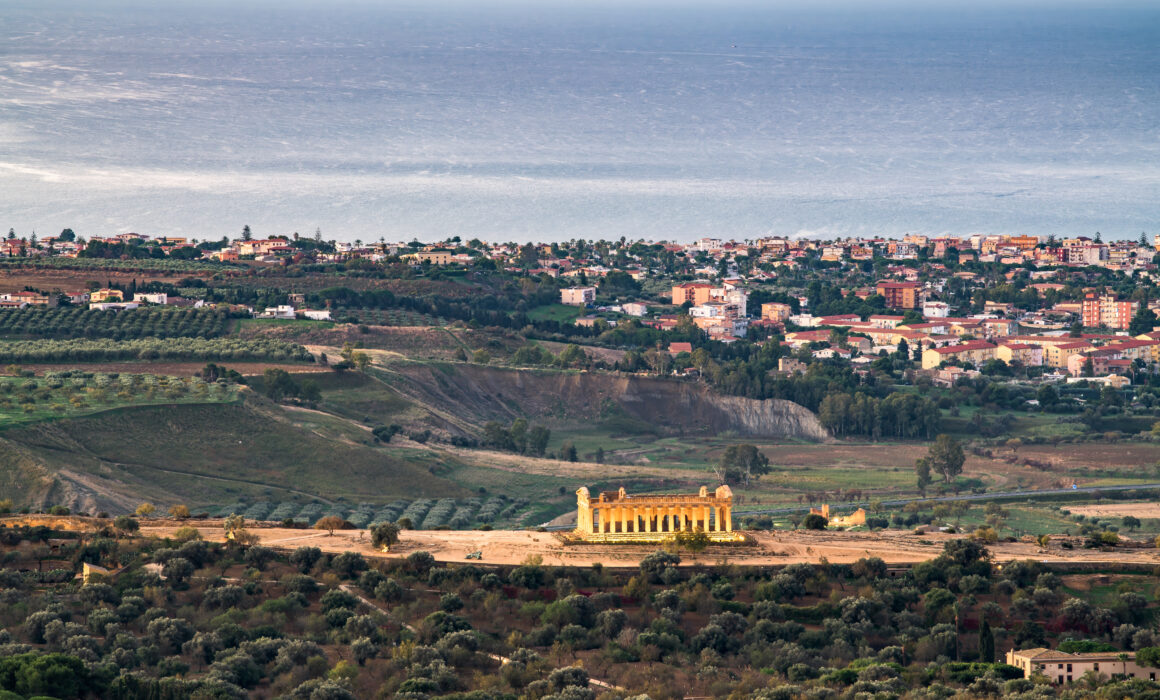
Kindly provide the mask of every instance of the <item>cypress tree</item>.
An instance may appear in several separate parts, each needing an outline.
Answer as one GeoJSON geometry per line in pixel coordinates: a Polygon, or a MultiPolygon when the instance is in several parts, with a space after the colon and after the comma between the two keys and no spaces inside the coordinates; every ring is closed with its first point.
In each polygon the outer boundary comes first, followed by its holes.
{"type": "Polygon", "coordinates": [[[987,663],[993,663],[995,659],[995,642],[994,635],[988,622],[984,619],[981,624],[979,632],[979,655],[980,661],[987,663]]]}

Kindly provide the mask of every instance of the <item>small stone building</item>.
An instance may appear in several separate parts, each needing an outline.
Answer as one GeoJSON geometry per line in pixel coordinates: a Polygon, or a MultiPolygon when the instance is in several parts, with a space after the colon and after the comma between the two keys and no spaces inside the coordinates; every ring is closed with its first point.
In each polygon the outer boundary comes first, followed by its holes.
{"type": "Polygon", "coordinates": [[[1036,673],[1043,675],[1053,683],[1061,685],[1077,681],[1088,671],[1110,678],[1116,676],[1156,680],[1159,669],[1141,667],[1135,662],[1135,652],[1111,652],[1071,653],[1042,648],[1035,648],[1021,651],[1011,650],[1006,655],[1007,664],[1020,668],[1029,680],[1036,673]]]}

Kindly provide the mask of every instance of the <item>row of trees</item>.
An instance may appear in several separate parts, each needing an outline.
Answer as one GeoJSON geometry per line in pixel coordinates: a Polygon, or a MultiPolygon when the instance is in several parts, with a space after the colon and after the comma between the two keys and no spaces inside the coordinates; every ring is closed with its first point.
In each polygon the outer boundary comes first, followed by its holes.
{"type": "Polygon", "coordinates": [[[205,260],[187,260],[169,257],[161,258],[118,259],[100,258],[69,258],[40,256],[40,257],[22,257],[0,258],[0,268],[27,268],[89,270],[107,270],[157,272],[205,272],[238,269],[236,265],[205,260]]]}
{"type": "Polygon", "coordinates": [[[117,341],[111,340],[28,340],[0,343],[0,364],[14,363],[19,364],[42,362],[95,362],[133,360],[212,360],[255,361],[259,360],[311,362],[314,358],[303,346],[270,339],[242,340],[234,338],[192,338],[174,339],[145,338],[134,340],[117,341]]]}
{"type": "Polygon", "coordinates": [[[935,401],[910,393],[897,392],[880,399],[858,391],[852,395],[847,393],[836,393],[826,396],[820,403],[818,410],[818,420],[836,436],[861,435],[877,439],[883,437],[908,438],[929,438],[936,433],[940,425],[941,413],[935,401]]]}
{"type": "Polygon", "coordinates": [[[227,334],[231,328],[227,312],[210,309],[186,309],[151,307],[113,311],[73,307],[44,308],[26,307],[22,309],[0,309],[0,336],[44,339],[87,338],[108,338],[116,340],[127,340],[150,337],[161,338],[189,337],[212,338],[227,334]]]}

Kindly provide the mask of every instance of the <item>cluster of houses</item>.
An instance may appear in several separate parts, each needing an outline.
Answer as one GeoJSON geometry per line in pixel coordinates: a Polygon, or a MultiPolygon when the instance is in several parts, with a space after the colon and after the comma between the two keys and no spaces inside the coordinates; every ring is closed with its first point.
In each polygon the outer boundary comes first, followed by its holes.
{"type": "MultiPolygon", "coordinates": [[[[925,249],[929,259],[946,260],[950,254],[959,262],[993,262],[1049,268],[1064,266],[1097,266],[1120,271],[1154,271],[1155,248],[1143,240],[1104,242],[1084,236],[1059,239],[1029,235],[979,235],[965,237],[908,235],[899,240],[876,237],[828,241],[782,237],[769,237],[739,242],[706,237],[689,244],[662,242],[665,252],[705,262],[692,272],[697,275],[715,276],[720,270],[714,263],[744,254],[757,264],[769,262],[773,268],[795,268],[803,257],[816,254],[823,261],[855,264],[878,258],[904,263],[918,258],[925,249]]],[[[475,241],[469,253],[450,244],[335,242],[333,252],[312,253],[317,260],[343,260],[356,256],[378,261],[389,256],[435,265],[467,265],[482,256],[507,265],[528,254],[524,247],[513,243],[486,243],[475,241]]],[[[595,255],[573,256],[563,254],[549,243],[535,246],[537,265],[530,273],[597,279],[616,269],[640,279],[649,272],[633,263],[615,269],[595,255]]],[[[260,239],[247,238],[235,240],[217,250],[204,250],[204,258],[226,261],[245,259],[279,261],[302,252],[286,235],[260,239]]],[[[9,239],[0,241],[0,256],[60,255],[77,256],[86,243],[73,237],[16,238],[12,232],[9,239]]],[[[174,236],[150,237],[136,232],[88,239],[110,243],[155,243],[165,252],[196,246],[197,240],[174,236]]]]}
{"type": "Polygon", "coordinates": [[[73,305],[102,310],[133,309],[145,305],[154,305],[196,308],[204,307],[205,301],[172,296],[165,293],[139,292],[127,299],[123,290],[112,288],[105,289],[69,291],[57,293],[46,293],[38,291],[21,291],[0,294],[0,308],[22,308],[30,306],[54,307],[60,305],[62,298],[73,305]]]}
{"type": "MultiPolygon", "coordinates": [[[[916,260],[924,248],[931,258],[945,258],[950,251],[962,262],[974,261],[1045,266],[1100,266],[1118,270],[1151,269],[1155,249],[1143,241],[1116,241],[1109,243],[1083,236],[1059,239],[1029,235],[976,235],[967,237],[907,235],[900,240],[876,237],[828,241],[773,236],[740,242],[707,237],[688,244],[663,242],[666,252],[715,261],[741,254],[780,266],[794,267],[798,258],[817,253],[824,262],[859,262],[881,257],[896,261],[916,260]]],[[[520,244],[474,242],[473,254],[453,250],[448,243],[429,244],[380,242],[374,243],[334,241],[334,259],[346,259],[353,255],[373,258],[391,256],[437,265],[468,264],[480,256],[504,263],[526,254],[520,244]]],[[[531,272],[567,277],[584,275],[596,279],[613,270],[596,258],[561,255],[550,243],[534,246],[540,265],[531,272]]],[[[205,257],[221,260],[289,256],[299,250],[286,235],[262,239],[242,238],[220,249],[205,251],[205,257]]],[[[7,240],[0,241],[0,256],[43,255],[76,256],[86,243],[74,237],[16,238],[12,231],[7,240]]],[[[150,237],[136,232],[89,238],[108,243],[155,243],[167,252],[196,245],[198,240],[175,236],[150,237]]],[[[693,272],[715,274],[718,268],[708,265],[693,272]]],[[[630,265],[626,271],[635,276],[648,273],[630,265]]]]}
{"type": "MultiPolygon", "coordinates": [[[[202,308],[208,305],[204,300],[172,296],[162,292],[137,292],[127,299],[125,292],[115,287],[90,291],[79,291],[51,294],[34,291],[0,293],[0,308],[24,308],[30,306],[57,307],[63,297],[74,305],[100,310],[116,310],[135,309],[145,305],[181,308],[202,308]]],[[[331,309],[312,309],[304,307],[305,300],[303,294],[290,294],[290,303],[266,308],[260,311],[249,307],[229,304],[216,306],[226,306],[232,311],[249,312],[254,318],[290,320],[301,318],[316,320],[331,320],[331,309]]]]}
{"type": "MultiPolygon", "coordinates": [[[[751,319],[748,315],[748,292],[740,279],[727,279],[718,285],[707,282],[691,282],[674,285],[671,290],[672,305],[686,309],[694,324],[706,332],[710,338],[730,341],[746,336],[751,319]]],[[[561,304],[588,307],[595,303],[596,288],[592,286],[561,288],[561,304]]],[[[635,317],[645,317],[650,308],[643,302],[635,301],[609,307],[605,310],[635,317]]],[[[678,314],[663,314],[644,323],[663,330],[671,330],[679,322],[678,314]]],[[[595,320],[591,317],[576,320],[581,325],[595,320]]]]}
{"type": "MultiPolygon", "coordinates": [[[[1080,301],[1062,302],[1032,313],[1009,303],[987,302],[981,314],[953,317],[946,285],[957,277],[967,288],[987,284],[976,272],[947,268],[951,261],[1019,264],[1006,275],[1029,275],[1029,288],[1042,295],[1065,286],[1053,280],[1063,268],[1093,265],[1151,277],[1156,249],[1144,240],[1107,242],[1086,237],[1062,238],[1021,235],[979,235],[963,237],[909,235],[901,239],[859,238],[825,241],[779,237],[737,241],[706,237],[687,244],[665,242],[647,245],[676,261],[679,274],[696,280],[672,284],[668,309],[638,298],[594,310],[633,317],[662,330],[677,326],[682,311],[712,338],[728,342],[744,337],[757,325],[785,333],[785,342],[792,347],[810,346],[816,358],[841,357],[866,363],[882,351],[895,352],[903,345],[928,370],[967,365],[979,367],[991,360],[1048,367],[1065,375],[1123,375],[1138,361],[1160,363],[1160,348],[1152,333],[1128,337],[1127,332],[1142,303],[1094,288],[1080,301]],[[859,298],[881,295],[889,312],[869,317],[812,315],[806,297],[799,297],[800,304],[762,303],[759,316],[749,309],[750,289],[804,263],[803,258],[821,259],[840,267],[867,269],[870,260],[881,279],[874,285],[852,290],[859,298]],[[1108,333],[1075,335],[1067,331],[1076,320],[1089,329],[1107,329],[1108,333]]],[[[560,291],[561,304],[594,309],[599,279],[616,272],[640,281],[656,273],[622,241],[613,256],[607,246],[473,242],[466,248],[454,240],[438,244],[336,242],[332,251],[309,251],[315,260],[342,260],[356,256],[378,261],[393,255],[417,265],[454,266],[490,258],[496,267],[576,281],[560,291]]],[[[211,259],[283,262],[304,253],[302,245],[286,236],[259,239],[243,238],[200,254],[211,259]]],[[[70,302],[105,309],[130,308],[143,304],[195,305],[199,302],[143,293],[126,300],[118,290],[65,292],[70,302]]],[[[28,240],[11,238],[0,243],[0,255],[77,255],[85,243],[65,237],[28,240]]],[[[286,304],[253,312],[260,319],[329,318],[329,310],[306,309],[300,299],[286,304]]],[[[196,246],[197,240],[126,233],[89,241],[153,243],[168,252],[196,246]]],[[[0,308],[56,304],[56,297],[26,290],[0,296],[0,308]]],[[[596,325],[597,317],[589,312],[574,321],[580,325],[596,325]]]]}
{"type": "MultiPolygon", "coordinates": [[[[1017,320],[986,314],[962,318],[924,314],[921,321],[908,321],[902,315],[873,315],[864,321],[856,315],[814,317],[807,314],[790,315],[786,304],[762,304],[762,317],[775,323],[790,320],[801,327],[825,327],[785,333],[785,343],[794,348],[808,347],[818,342],[831,346],[814,350],[816,358],[845,357],[856,363],[869,362],[882,351],[893,353],[904,347],[921,359],[922,368],[928,370],[944,368],[948,365],[981,367],[992,360],[1029,367],[1049,367],[1069,377],[1121,375],[1128,374],[1137,359],[1148,365],[1160,362],[1160,331],[1153,331],[1133,337],[1124,332],[1074,335],[1064,330],[1051,330],[1037,334],[1023,334],[1017,320]]],[[[1121,328],[1090,318],[1084,314],[1084,326],[1121,328]]],[[[1114,302],[1131,306],[1134,315],[1138,302],[1114,302]]]]}

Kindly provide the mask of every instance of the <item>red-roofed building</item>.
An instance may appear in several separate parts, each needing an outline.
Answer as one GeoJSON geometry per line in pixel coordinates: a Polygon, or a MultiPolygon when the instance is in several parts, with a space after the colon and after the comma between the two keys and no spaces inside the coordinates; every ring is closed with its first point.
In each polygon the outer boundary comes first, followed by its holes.
{"type": "Polygon", "coordinates": [[[970,342],[937,348],[931,348],[924,351],[922,357],[922,369],[935,369],[945,362],[971,363],[977,367],[996,357],[996,345],[985,341],[972,341],[970,342]]]}
{"type": "Polygon", "coordinates": [[[1008,364],[1018,363],[1024,366],[1041,366],[1044,362],[1044,351],[1042,347],[1034,345],[1019,343],[1003,343],[996,348],[996,358],[1002,360],[1008,364]]]}

